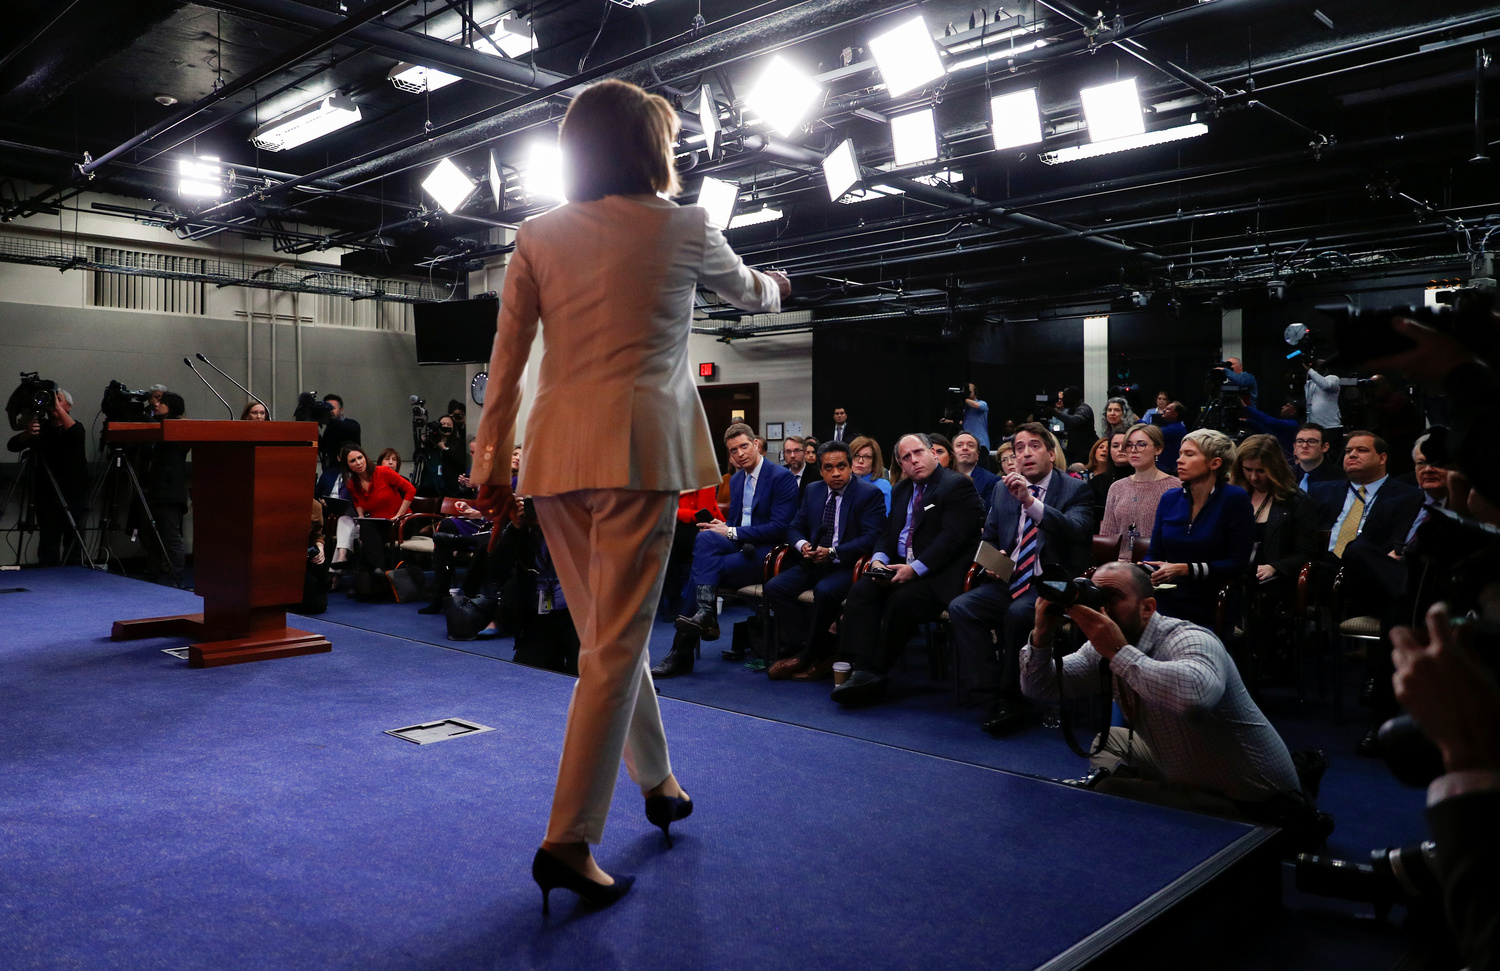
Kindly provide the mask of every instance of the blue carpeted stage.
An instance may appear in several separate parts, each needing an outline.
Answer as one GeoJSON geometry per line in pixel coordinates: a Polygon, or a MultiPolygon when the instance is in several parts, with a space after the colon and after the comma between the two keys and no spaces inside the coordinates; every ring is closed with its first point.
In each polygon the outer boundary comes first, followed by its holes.
{"type": "Polygon", "coordinates": [[[160,650],[180,640],[108,641],[111,620],[195,610],[192,594],[74,568],[5,574],[0,586],[28,589],[0,595],[5,781],[0,794],[0,964],[7,968],[108,967],[579,968],[1031,967],[1079,965],[1218,876],[1253,880],[1266,830],[1131,803],[940,755],[663,697],[676,769],[699,806],[668,851],[623,772],[600,861],[610,870],[639,874],[637,888],[615,908],[594,912],[563,893],[547,922],[527,866],[544,826],[571,680],[483,656],[316,619],[297,621],[333,641],[333,653],[197,671],[160,650]],[[451,715],[496,728],[490,733],[419,747],[383,731],[451,715]]]}

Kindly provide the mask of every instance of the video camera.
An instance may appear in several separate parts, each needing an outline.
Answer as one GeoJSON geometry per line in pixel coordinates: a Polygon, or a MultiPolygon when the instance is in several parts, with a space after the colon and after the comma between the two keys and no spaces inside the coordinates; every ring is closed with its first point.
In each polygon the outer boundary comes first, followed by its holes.
{"type": "Polygon", "coordinates": [[[1356,309],[1348,305],[1318,306],[1318,310],[1335,318],[1334,338],[1339,352],[1329,363],[1331,367],[1352,368],[1372,360],[1404,353],[1417,346],[1411,339],[1395,331],[1391,323],[1397,318],[1411,319],[1459,341],[1483,361],[1500,361],[1500,329],[1494,315],[1494,294],[1483,288],[1467,286],[1437,293],[1437,308],[1401,306],[1370,310],[1356,309]]]}
{"type": "MultiPolygon", "coordinates": [[[[106,421],[114,423],[151,421],[156,418],[152,400],[152,392],[148,390],[130,390],[119,380],[113,380],[106,386],[99,408],[106,421]]],[[[167,405],[167,418],[181,417],[185,412],[185,402],[180,394],[162,390],[160,400],[167,405]]]]}
{"type": "Polygon", "coordinates": [[[20,372],[20,385],[12,393],[6,405],[7,417],[13,430],[21,431],[34,421],[45,423],[53,412],[58,385],[53,381],[39,378],[38,372],[20,372]]]}
{"type": "Polygon", "coordinates": [[[332,414],[333,408],[332,404],[319,399],[316,391],[305,391],[299,394],[293,417],[293,421],[316,421],[320,423],[326,422],[332,414]]]}

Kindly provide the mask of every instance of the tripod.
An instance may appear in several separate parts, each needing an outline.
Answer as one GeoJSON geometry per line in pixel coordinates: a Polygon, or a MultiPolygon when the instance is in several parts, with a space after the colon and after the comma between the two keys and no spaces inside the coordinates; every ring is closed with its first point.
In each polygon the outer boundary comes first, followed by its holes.
{"type": "Polygon", "coordinates": [[[125,572],[123,565],[109,548],[109,536],[114,529],[124,528],[124,524],[117,524],[115,517],[117,503],[112,501],[118,491],[128,483],[127,510],[131,499],[137,502],[144,516],[147,530],[154,537],[174,586],[181,588],[181,578],[174,567],[135,469],[121,445],[110,445],[104,473],[96,483],[90,504],[99,503],[100,514],[97,558],[106,564],[113,555],[121,573],[125,572]]]}
{"type": "Polygon", "coordinates": [[[0,510],[8,508],[13,498],[18,498],[18,517],[15,525],[4,531],[17,534],[15,567],[20,567],[29,533],[40,532],[35,491],[35,481],[39,472],[45,474],[72,535],[62,550],[62,559],[65,563],[76,547],[87,567],[96,568],[95,561],[90,555],[78,524],[55,476],[44,456],[28,448],[21,453],[17,478],[8,491],[0,510]]]}

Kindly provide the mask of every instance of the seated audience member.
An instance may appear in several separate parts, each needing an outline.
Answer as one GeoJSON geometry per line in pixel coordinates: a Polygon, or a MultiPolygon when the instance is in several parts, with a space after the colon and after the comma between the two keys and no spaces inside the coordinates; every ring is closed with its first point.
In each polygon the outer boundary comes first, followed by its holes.
{"type": "Polygon", "coordinates": [[[1093,524],[1096,528],[1104,514],[1110,489],[1115,482],[1131,475],[1133,470],[1129,464],[1126,448],[1126,430],[1110,433],[1107,439],[1106,450],[1108,465],[1100,471],[1091,471],[1088,480],[1093,503],[1093,524]]]}
{"type": "Polygon", "coordinates": [[[392,447],[388,447],[379,454],[377,461],[377,465],[386,467],[401,475],[402,460],[398,451],[392,447]]]}
{"type": "Polygon", "coordinates": [[[1092,564],[1090,543],[1094,525],[1092,495],[1088,485],[1055,470],[1056,439],[1042,424],[1030,423],[1020,426],[1013,440],[1018,468],[1003,479],[979,538],[1010,555],[1016,567],[1008,581],[983,584],[954,598],[948,607],[955,648],[974,672],[975,689],[994,693],[993,702],[981,728],[996,736],[1024,725],[1030,708],[1022,695],[1016,657],[1031,627],[1036,597],[1035,580],[1046,567],[1059,567],[1072,576],[1082,575],[1092,564]],[[991,635],[998,634],[998,648],[991,635]]]}
{"type": "Polygon", "coordinates": [[[783,465],[797,477],[799,503],[808,484],[818,479],[818,474],[811,461],[813,457],[806,447],[804,438],[798,436],[788,436],[783,443],[783,465]]]}
{"type": "Polygon", "coordinates": [[[487,556],[492,527],[478,510],[463,502],[457,502],[458,514],[441,520],[433,531],[432,537],[434,544],[433,561],[432,596],[428,604],[417,611],[422,614],[443,613],[449,599],[457,556],[463,551],[471,552],[470,571],[479,565],[482,573],[482,561],[487,556]]]}
{"type": "Polygon", "coordinates": [[[696,598],[696,610],[691,616],[679,616],[675,623],[679,633],[668,656],[651,673],[656,677],[671,677],[690,672],[700,639],[713,641],[719,637],[717,602],[719,586],[739,587],[761,581],[763,562],[772,547],[784,541],[787,529],[797,511],[797,489],[794,476],[783,467],[766,461],[751,428],[741,422],[730,425],[723,436],[731,464],[736,470],[730,480],[730,503],[726,521],[699,522],[693,550],[691,578],[696,598]]]}
{"type": "Polygon", "coordinates": [[[1266,674],[1277,677],[1290,673],[1291,649],[1301,622],[1292,612],[1298,575],[1319,551],[1317,517],[1312,499],[1297,488],[1280,443],[1271,435],[1256,435],[1245,439],[1237,448],[1229,482],[1248,491],[1254,516],[1255,544],[1252,562],[1255,582],[1250,586],[1247,633],[1266,674]]]}
{"type": "Polygon", "coordinates": [[[1015,469],[1015,456],[1013,444],[1014,429],[1013,427],[1011,433],[996,451],[996,462],[998,470],[998,477],[1003,478],[1015,469]]]}
{"type": "Polygon", "coordinates": [[[326,612],[328,597],[328,560],[325,554],[325,529],[323,504],[316,499],[312,499],[302,601],[295,611],[304,614],[320,614],[326,612]]]}
{"type": "Polygon", "coordinates": [[[1110,454],[1110,441],[1107,435],[1096,440],[1088,450],[1088,457],[1083,474],[1085,478],[1090,480],[1096,476],[1108,477],[1112,471],[1113,465],[1110,454]]]}
{"type": "Polygon", "coordinates": [[[991,506],[993,499],[993,491],[1000,478],[981,464],[981,445],[974,435],[966,431],[958,434],[953,441],[954,468],[970,478],[979,494],[987,512],[991,506]]]}
{"type": "MultiPolygon", "coordinates": [[[[1493,878],[1500,861],[1500,840],[1494,822],[1500,815],[1500,689],[1493,670],[1478,655],[1468,634],[1450,619],[1447,604],[1435,604],[1426,614],[1424,632],[1401,626],[1391,631],[1395,660],[1395,696],[1441,753],[1443,774],[1427,786],[1426,813],[1436,852],[1435,870],[1442,887],[1441,901],[1460,955],[1472,971],[1495,968],[1500,951],[1500,882],[1493,878]]],[[[1482,619],[1493,624],[1497,618],[1488,606],[1482,619]]]]}
{"type": "MultiPolygon", "coordinates": [[[[1316,505],[1319,528],[1329,530],[1329,543],[1322,557],[1321,581],[1326,587],[1349,555],[1350,546],[1361,548],[1378,557],[1393,551],[1397,543],[1403,541],[1422,504],[1423,491],[1391,478],[1387,472],[1389,447],[1384,440],[1366,430],[1353,430],[1345,441],[1343,466],[1347,481],[1314,482],[1308,491],[1316,505]]],[[[1382,615],[1386,599],[1377,584],[1356,580],[1342,585],[1345,613],[1382,615]]]]}
{"type": "Polygon", "coordinates": [[[1123,434],[1140,421],[1132,410],[1128,400],[1122,397],[1112,397],[1107,400],[1102,423],[1101,436],[1108,438],[1118,433],[1123,434]]]}
{"type": "Polygon", "coordinates": [[[931,448],[940,465],[946,469],[953,469],[952,445],[949,439],[941,433],[932,433],[928,436],[931,441],[931,448]]]}
{"type": "Polygon", "coordinates": [[[1245,423],[1251,431],[1257,434],[1270,434],[1277,440],[1288,457],[1293,456],[1295,439],[1302,420],[1299,406],[1294,402],[1289,401],[1282,405],[1279,417],[1275,417],[1251,407],[1245,407],[1242,411],[1245,423]]]}
{"type": "Polygon", "coordinates": [[[1169,490],[1181,487],[1181,481],[1175,476],[1162,472],[1156,464],[1165,442],[1161,429],[1154,425],[1136,424],[1125,435],[1126,456],[1132,473],[1116,480],[1110,485],[1098,534],[1118,536],[1131,533],[1148,538],[1153,534],[1157,507],[1162,496],[1169,490]]]}
{"type": "Polygon", "coordinates": [[[876,486],[881,492],[889,515],[892,487],[886,473],[881,450],[877,442],[872,438],[861,436],[850,442],[853,474],[876,486]]]}
{"type": "MultiPolygon", "coordinates": [[[[1138,566],[1117,562],[1100,567],[1093,579],[1110,597],[1103,613],[1078,604],[1066,614],[1089,639],[1082,648],[1063,659],[1062,694],[1070,698],[1101,691],[1100,663],[1107,662],[1114,694],[1129,727],[1111,727],[1096,743],[1091,763],[1100,772],[1093,789],[1160,805],[1282,826],[1297,849],[1314,849],[1331,830],[1331,818],[1317,814],[1311,798],[1304,792],[1286,745],[1251,699],[1226,649],[1209,630],[1157,611],[1152,582],[1138,566]]],[[[1060,693],[1051,652],[1062,618],[1051,615],[1045,602],[1037,602],[1031,639],[1020,656],[1022,687],[1028,699],[1055,699],[1060,693]]]]}
{"type": "Polygon", "coordinates": [[[517,442],[513,448],[510,465],[511,469],[511,487],[514,491],[518,480],[523,451],[523,443],[517,442]]]}
{"type": "Polygon", "coordinates": [[[477,445],[477,438],[468,438],[466,450],[467,458],[465,471],[457,478],[458,487],[456,498],[462,498],[469,499],[477,496],[478,486],[470,477],[477,445]]]}
{"type": "Polygon", "coordinates": [[[1298,428],[1293,441],[1293,454],[1295,461],[1292,470],[1297,479],[1298,488],[1310,493],[1312,484],[1319,482],[1344,482],[1346,479],[1339,462],[1327,460],[1333,440],[1320,425],[1305,421],[1298,428]]]}
{"type": "MultiPolygon", "coordinates": [[[[495,624],[480,633],[482,637],[500,625],[515,633],[515,662],[577,675],[579,640],[545,536],[537,520],[533,502],[517,498],[521,510],[518,522],[506,524],[489,560],[482,562],[488,575],[484,581],[500,585],[495,624]]],[[[466,575],[464,593],[470,596],[470,578],[466,575]]]]}
{"type": "Polygon", "coordinates": [[[1155,601],[1162,613],[1214,629],[1219,588],[1241,575],[1250,561],[1254,537],[1254,516],[1246,490],[1226,482],[1235,456],[1235,446],[1228,436],[1212,429],[1199,429],[1183,437],[1177,466],[1181,487],[1164,493],[1158,507],[1148,559],[1153,585],[1174,584],[1176,589],[1160,591],[1155,601]]]}
{"type": "Polygon", "coordinates": [[[765,583],[765,597],[774,612],[783,653],[796,652],[773,663],[767,674],[773,680],[819,681],[830,674],[834,658],[829,629],[837,619],[853,581],[852,570],[858,559],[870,555],[887,522],[883,498],[878,488],[852,475],[849,447],[839,441],[823,444],[816,459],[823,481],[811,485],[787,534],[787,541],[800,556],[800,561],[765,583]],[[810,611],[796,598],[810,588],[815,596],[810,611]]]}
{"type": "Polygon", "coordinates": [[[839,656],[854,667],[847,681],[835,688],[830,697],[841,704],[858,705],[877,701],[884,693],[887,672],[921,623],[938,618],[949,602],[961,592],[983,519],[983,506],[970,479],[940,466],[925,434],[910,433],[897,440],[897,455],[907,477],[893,489],[892,513],[871,561],[891,570],[885,579],[869,570],[851,589],[841,623],[839,656]]]}
{"type": "Polygon", "coordinates": [[[827,441],[838,441],[848,443],[861,435],[849,422],[847,410],[842,406],[836,406],[833,411],[833,421],[827,441]]]}
{"type": "Polygon", "coordinates": [[[1175,475],[1177,459],[1181,442],[1187,431],[1184,417],[1187,413],[1186,408],[1180,401],[1172,400],[1163,411],[1159,425],[1164,438],[1163,450],[1157,465],[1162,471],[1175,475]]]}
{"type": "Polygon", "coordinates": [[[1150,408],[1141,416],[1140,423],[1151,424],[1156,415],[1163,412],[1172,399],[1170,394],[1166,391],[1158,391],[1155,397],[1155,402],[1154,406],[1150,408]]]}
{"type": "Polygon", "coordinates": [[[257,401],[249,401],[242,410],[240,420],[246,420],[265,421],[269,420],[269,414],[265,406],[261,403],[257,401]]]}
{"type": "Polygon", "coordinates": [[[1069,454],[1078,459],[1084,458],[1083,449],[1095,431],[1095,417],[1091,406],[1084,402],[1082,389],[1075,385],[1066,388],[1060,392],[1054,406],[1055,417],[1063,424],[1062,446],[1069,454]]]}
{"type": "MultiPolygon", "coordinates": [[[[387,520],[399,518],[408,512],[416,491],[412,484],[388,468],[371,463],[361,446],[348,442],[342,448],[339,460],[344,469],[344,481],[349,499],[357,516],[370,519],[387,520]]],[[[339,565],[347,560],[355,546],[356,525],[354,516],[339,516],[336,531],[336,550],[333,562],[339,565]]],[[[362,536],[359,544],[365,549],[367,563],[378,568],[379,552],[369,549],[362,536]]]]}
{"type": "Polygon", "coordinates": [[[700,522],[723,521],[723,516],[716,498],[717,489],[711,486],[696,490],[683,490],[679,495],[674,535],[657,615],[674,618],[694,599],[689,587],[692,563],[692,555],[700,522]]]}

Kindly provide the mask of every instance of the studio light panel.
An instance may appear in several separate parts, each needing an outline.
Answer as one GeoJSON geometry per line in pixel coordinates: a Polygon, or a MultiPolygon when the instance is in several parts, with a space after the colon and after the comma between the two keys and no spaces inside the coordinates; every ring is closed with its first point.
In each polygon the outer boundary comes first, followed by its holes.
{"type": "Polygon", "coordinates": [[[859,182],[860,172],[852,140],[846,139],[830,152],[825,158],[822,163],[830,199],[836,201],[859,182]]]}
{"type": "Polygon", "coordinates": [[[919,89],[928,83],[944,76],[945,72],[936,45],[921,16],[917,16],[870,40],[870,49],[884,79],[890,95],[897,96],[919,89]]]}
{"type": "Polygon", "coordinates": [[[746,98],[746,105],[782,135],[790,136],[823,98],[823,88],[780,56],[774,56],[746,98]]]}
{"type": "Polygon", "coordinates": [[[991,103],[993,146],[998,150],[1040,143],[1043,139],[1035,87],[993,97],[991,103]]]}
{"type": "Polygon", "coordinates": [[[1082,90],[1080,94],[1090,139],[1096,142],[1145,133],[1145,126],[1134,78],[1082,90]]]}
{"type": "Polygon", "coordinates": [[[891,117],[890,121],[896,166],[902,167],[936,159],[938,155],[938,146],[934,115],[931,108],[891,117]]]}

